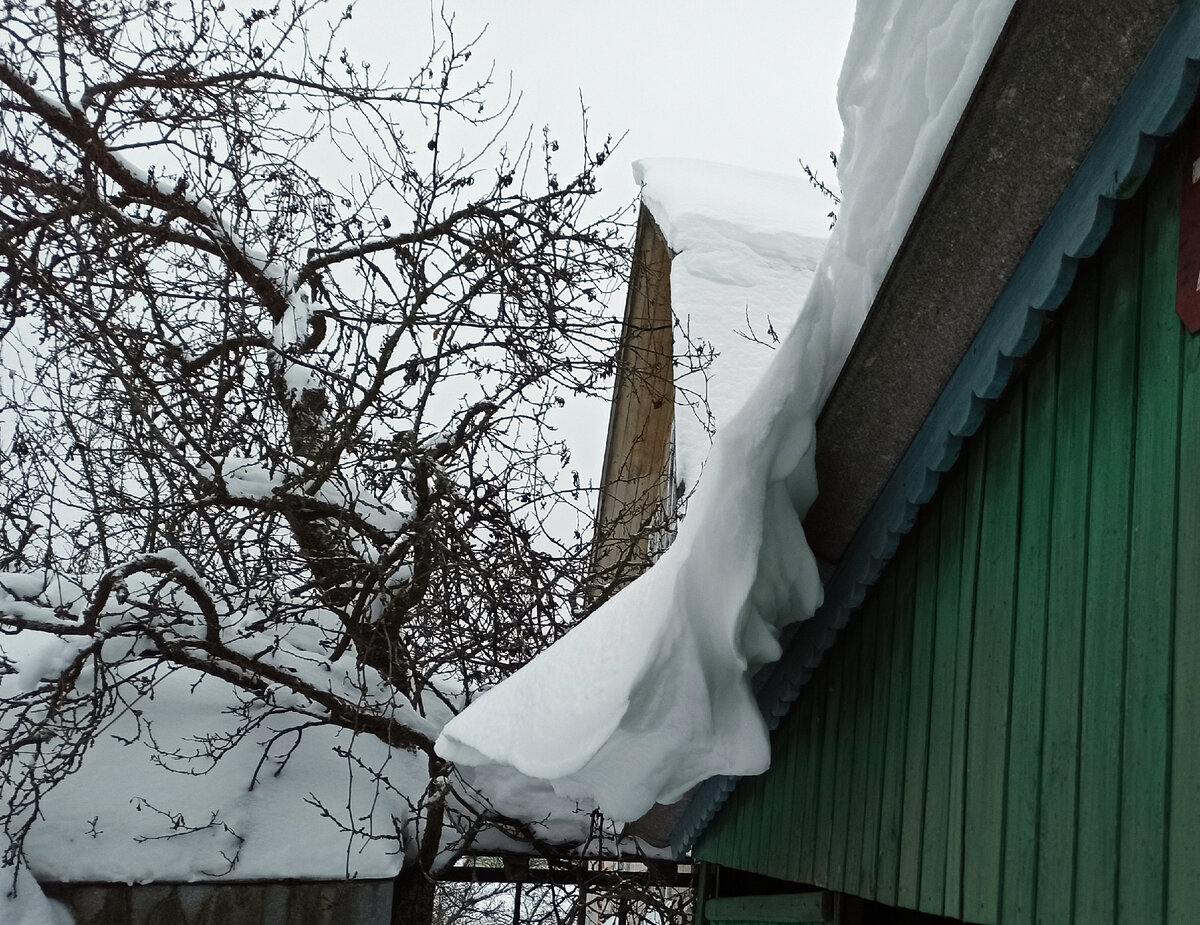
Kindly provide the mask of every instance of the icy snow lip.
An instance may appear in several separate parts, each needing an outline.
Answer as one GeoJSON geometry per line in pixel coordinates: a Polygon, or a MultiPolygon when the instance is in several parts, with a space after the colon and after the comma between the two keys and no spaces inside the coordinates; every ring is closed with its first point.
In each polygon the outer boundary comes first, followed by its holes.
{"type": "Polygon", "coordinates": [[[655,566],[545,652],[447,724],[435,747],[444,758],[468,764],[510,764],[525,775],[549,779],[561,795],[595,799],[611,817],[633,820],[657,800],[672,800],[719,768],[738,774],[761,773],[769,759],[765,727],[748,683],[747,669],[779,657],[777,615],[812,614],[822,594],[814,561],[803,538],[791,489],[803,500],[816,494],[811,468],[811,440],[793,440],[796,430],[770,428],[771,413],[795,396],[763,391],[755,409],[729,424],[730,439],[719,439],[702,480],[726,490],[699,491],[675,543],[655,566]],[[808,469],[800,478],[771,477],[808,469]]]}

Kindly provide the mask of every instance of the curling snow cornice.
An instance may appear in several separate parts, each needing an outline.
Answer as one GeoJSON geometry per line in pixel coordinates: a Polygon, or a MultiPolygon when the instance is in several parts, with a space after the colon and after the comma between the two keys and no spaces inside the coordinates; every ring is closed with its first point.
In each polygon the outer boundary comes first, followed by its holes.
{"type": "MultiPolygon", "coordinates": [[[[802,624],[758,692],[759,705],[771,728],[776,726],[876,580],[914,522],[921,506],[933,496],[942,474],[952,467],[966,438],[979,428],[987,407],[1007,386],[1015,361],[1026,355],[1036,342],[1046,314],[1058,309],[1069,290],[1079,263],[1094,254],[1109,231],[1116,202],[1132,196],[1148,173],[1159,140],[1177,129],[1196,96],[1200,75],[1200,0],[1188,0],[1179,6],[1124,91],[1093,145],[1011,277],[933,407],[847,547],[827,585],[825,603],[812,619],[802,624]]],[[[690,803],[671,837],[676,854],[686,854],[735,786],[737,778],[721,776],[706,780],[690,803]]],[[[964,122],[979,109],[969,110],[964,122]]]]}

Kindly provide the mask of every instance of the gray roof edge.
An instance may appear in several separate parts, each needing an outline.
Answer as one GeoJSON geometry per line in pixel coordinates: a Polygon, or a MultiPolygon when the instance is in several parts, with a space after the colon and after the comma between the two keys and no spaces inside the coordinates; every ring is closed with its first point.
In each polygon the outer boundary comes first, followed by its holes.
{"type": "Polygon", "coordinates": [[[1039,232],[1178,5],[1177,0],[1148,0],[1133,5],[1121,0],[1018,0],[932,179],[818,422],[816,449],[817,477],[822,490],[806,517],[806,530],[817,555],[830,563],[838,562],[975,338],[1004,287],[1039,232]]]}

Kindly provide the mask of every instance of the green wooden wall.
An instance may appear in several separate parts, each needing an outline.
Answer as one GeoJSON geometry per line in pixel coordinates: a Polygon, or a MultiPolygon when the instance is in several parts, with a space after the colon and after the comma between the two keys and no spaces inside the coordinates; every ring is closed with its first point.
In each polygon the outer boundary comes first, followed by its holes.
{"type": "Polygon", "coordinates": [[[1168,163],[1122,211],[1101,253],[1080,269],[1073,292],[1029,362],[964,451],[877,585],[774,734],[772,767],[761,777],[742,781],[694,850],[701,859],[978,923],[1192,923],[1200,921],[1200,339],[1187,336],[1174,312],[1180,177],[1168,163]]]}

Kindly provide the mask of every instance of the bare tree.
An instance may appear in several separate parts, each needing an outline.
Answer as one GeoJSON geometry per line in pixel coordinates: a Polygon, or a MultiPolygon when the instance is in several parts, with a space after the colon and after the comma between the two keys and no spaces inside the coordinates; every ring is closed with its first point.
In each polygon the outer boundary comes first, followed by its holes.
{"type": "MultiPolygon", "coordinates": [[[[600,391],[611,373],[615,333],[605,300],[627,270],[626,226],[588,211],[611,139],[569,169],[550,130],[512,136],[512,95],[494,104],[491,74],[472,70],[476,41],[460,42],[447,15],[434,15],[435,47],[403,81],[343,50],[341,36],[354,10],[306,0],[255,8],[187,0],[8,0],[0,20],[0,394],[0,627],[6,635],[56,637],[69,642],[66,666],[0,699],[6,862],[16,863],[44,792],[78,767],[99,725],[130,688],[179,670],[217,679],[245,697],[247,725],[266,710],[350,729],[428,756],[427,792],[409,795],[417,824],[407,839],[411,904],[429,918],[436,855],[466,850],[480,829],[495,822],[520,838],[519,823],[490,816],[434,752],[427,729],[409,719],[439,699],[454,710],[563,632],[585,609],[589,501],[570,479],[570,452],[546,421],[570,396],[600,391]]],[[[0,650],[0,675],[20,668],[0,650]]]]}
{"type": "MultiPolygon", "coordinates": [[[[476,879],[441,884],[435,905],[434,925],[490,925],[507,921],[517,925],[605,925],[691,925],[694,898],[691,889],[663,882],[659,871],[641,864],[594,861],[568,870],[549,864],[524,869],[512,885],[483,876],[476,879]]],[[[478,867],[471,869],[477,876],[498,873],[496,868],[478,867]]]]}

